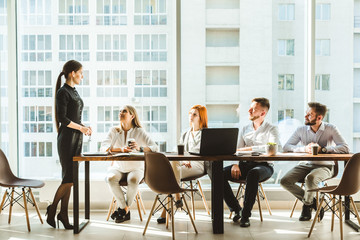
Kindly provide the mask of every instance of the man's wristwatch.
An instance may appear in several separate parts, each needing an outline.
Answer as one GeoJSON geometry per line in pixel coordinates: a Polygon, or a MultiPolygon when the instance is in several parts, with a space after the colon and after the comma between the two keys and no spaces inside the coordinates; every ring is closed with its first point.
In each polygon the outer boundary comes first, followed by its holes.
{"type": "Polygon", "coordinates": [[[327,150],[326,147],[322,147],[321,149],[321,153],[325,154],[326,152],[327,154],[327,150]]]}
{"type": "Polygon", "coordinates": [[[140,148],[139,152],[140,150],[140,152],[144,152],[144,149],[141,145],[140,148]]]}

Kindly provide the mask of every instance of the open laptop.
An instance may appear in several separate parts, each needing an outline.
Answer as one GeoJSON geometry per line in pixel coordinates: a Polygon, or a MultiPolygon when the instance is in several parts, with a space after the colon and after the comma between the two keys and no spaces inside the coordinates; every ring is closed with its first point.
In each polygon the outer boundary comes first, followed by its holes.
{"type": "Polygon", "coordinates": [[[200,147],[200,152],[198,153],[194,152],[190,152],[190,154],[201,155],[231,155],[236,152],[239,128],[203,128],[202,131],[200,147]]]}
{"type": "Polygon", "coordinates": [[[106,156],[111,154],[112,153],[108,150],[112,149],[114,143],[114,139],[113,139],[110,146],[107,151],[103,152],[86,152],[82,153],[82,155],[87,156],[106,156]]]}

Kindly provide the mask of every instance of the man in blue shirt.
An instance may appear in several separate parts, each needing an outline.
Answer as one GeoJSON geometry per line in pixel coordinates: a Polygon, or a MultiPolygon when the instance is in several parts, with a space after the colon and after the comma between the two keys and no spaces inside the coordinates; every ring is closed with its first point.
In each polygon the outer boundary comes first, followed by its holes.
{"type": "MultiPolygon", "coordinates": [[[[302,126],[297,129],[284,146],[284,152],[302,152],[311,153],[311,148],[314,144],[318,144],[319,153],[349,153],[349,148],[347,144],[336,127],[334,125],[324,122],[323,119],[326,114],[327,110],[326,106],[322,104],[314,102],[307,103],[309,107],[305,116],[305,126],[302,126]]],[[[314,162],[309,161],[301,163],[292,169],[281,179],[280,184],[297,198],[304,203],[299,221],[307,221],[311,219],[311,215],[312,209],[316,210],[315,192],[310,192],[307,190],[317,188],[318,184],[329,178],[333,175],[334,167],[334,161],[318,161],[314,162]],[[295,183],[305,180],[305,190],[295,183]]]]}

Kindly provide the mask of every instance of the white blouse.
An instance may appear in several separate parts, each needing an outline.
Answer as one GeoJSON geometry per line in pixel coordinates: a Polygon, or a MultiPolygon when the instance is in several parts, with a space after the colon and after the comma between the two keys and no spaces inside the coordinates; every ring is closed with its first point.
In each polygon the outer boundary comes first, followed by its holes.
{"type": "MultiPolygon", "coordinates": [[[[105,151],[111,146],[114,148],[127,147],[127,139],[134,138],[138,146],[145,147],[149,147],[153,153],[154,152],[158,151],[158,147],[154,141],[149,137],[143,128],[134,127],[130,129],[127,133],[126,139],[124,130],[121,129],[121,126],[116,127],[112,127],[109,132],[105,140],[101,144],[100,151],[105,151]]],[[[140,169],[140,170],[144,170],[144,161],[114,161],[112,168],[116,168],[120,171],[125,173],[140,169]]]]}
{"type": "Polygon", "coordinates": [[[180,139],[180,144],[183,144],[184,146],[184,150],[187,152],[192,152],[199,153],[200,151],[201,134],[201,130],[197,131],[194,131],[194,133],[191,129],[186,132],[183,133],[180,139]]]}

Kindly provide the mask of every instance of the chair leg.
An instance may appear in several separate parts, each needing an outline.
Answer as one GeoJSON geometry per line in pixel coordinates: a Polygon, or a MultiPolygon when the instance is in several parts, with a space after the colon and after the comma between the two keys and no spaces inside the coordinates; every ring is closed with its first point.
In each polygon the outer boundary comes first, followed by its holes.
{"type": "Polygon", "coordinates": [[[355,214],[359,224],[360,224],[360,218],[358,212],[358,210],[354,202],[352,197],[350,195],[350,200],[353,207],[354,211],[355,214]]]}
{"type": "Polygon", "coordinates": [[[194,220],[195,218],[195,211],[194,196],[194,192],[191,190],[193,190],[193,186],[192,181],[190,181],[191,195],[191,202],[193,214],[194,220]]]}
{"type": "Polygon", "coordinates": [[[4,205],[7,194],[7,189],[6,189],[4,194],[3,197],[0,207],[0,214],[1,214],[3,206],[4,205]]]}
{"type": "Polygon", "coordinates": [[[28,211],[27,207],[27,203],[25,191],[25,188],[22,188],[22,193],[24,202],[24,206],[26,217],[27,225],[29,233],[31,231],[30,226],[28,211]]]}
{"type": "Polygon", "coordinates": [[[210,214],[210,213],[206,199],[204,193],[203,193],[201,185],[199,180],[197,180],[198,187],[204,204],[204,206],[208,214],[209,216],[210,214]]]}
{"type": "Polygon", "coordinates": [[[115,202],[115,198],[114,195],[110,204],[107,216],[106,221],[108,221],[110,216],[113,211],[113,206],[115,202]]]}
{"type": "Polygon", "coordinates": [[[259,210],[260,217],[261,223],[263,221],[262,212],[260,201],[259,192],[257,192],[257,199],[259,210]]]}
{"type": "Polygon", "coordinates": [[[139,202],[138,194],[134,197],[136,198],[136,202],[139,215],[140,221],[144,220],[142,219],[141,208],[139,202]]]}
{"type": "Polygon", "coordinates": [[[265,201],[267,208],[269,212],[269,215],[272,215],[271,209],[267,198],[265,192],[261,183],[259,183],[259,185],[260,189],[265,201]]]}
{"type": "MultiPolygon", "coordinates": [[[[298,201],[297,197],[294,203],[291,211],[290,218],[292,218],[294,211],[298,201]]],[[[301,188],[303,188],[304,184],[303,182],[301,185],[301,188]]]]}
{"type": "Polygon", "coordinates": [[[342,214],[342,202],[341,195],[339,195],[339,205],[340,203],[339,210],[339,214],[340,228],[341,240],[343,240],[343,229],[342,214]]]}
{"type": "Polygon", "coordinates": [[[41,223],[42,225],[43,223],[43,221],[39,210],[36,202],[31,189],[29,186],[28,190],[32,198],[32,200],[34,204],[36,210],[41,223]]]}
{"type": "MultiPolygon", "coordinates": [[[[172,230],[171,228],[172,232],[172,239],[175,240],[175,236],[174,221],[174,210],[173,197],[172,194],[170,200],[171,198],[171,220],[172,230]]],[[[189,213],[190,215],[190,212],[189,213]]]]}
{"type": "Polygon", "coordinates": [[[146,212],[144,204],[142,198],[140,191],[138,191],[139,200],[140,200],[141,207],[143,211],[143,214],[146,215],[146,212]]]}
{"type": "Polygon", "coordinates": [[[321,207],[324,201],[324,196],[323,196],[320,203],[318,208],[317,209],[314,219],[309,232],[308,234],[308,238],[310,237],[316,222],[317,222],[317,219],[319,215],[321,207]]]}
{"type": "MultiPolygon", "coordinates": [[[[166,229],[168,229],[169,222],[170,218],[170,216],[167,210],[166,212],[166,229]]],[[[167,208],[170,209],[170,203],[171,199],[168,197],[167,196],[168,199],[167,208]]]]}
{"type": "Polygon", "coordinates": [[[150,212],[149,216],[144,229],[143,234],[144,236],[146,232],[148,226],[154,210],[156,203],[158,199],[158,195],[156,195],[155,199],[150,212]]]}
{"type": "Polygon", "coordinates": [[[197,235],[198,232],[195,225],[194,221],[191,215],[186,201],[185,198],[184,194],[182,194],[182,195],[184,202],[184,203],[189,214],[189,219],[190,217],[191,222],[196,233],[197,235]]]}
{"type": "MultiPolygon", "coordinates": [[[[235,197],[237,200],[242,186],[242,184],[239,184],[239,185],[236,196],[235,197]]],[[[232,216],[232,212],[230,212],[229,218],[230,220],[232,216]]]]}
{"type": "Polygon", "coordinates": [[[8,222],[10,225],[11,221],[11,217],[13,204],[14,198],[13,200],[14,192],[14,187],[12,187],[11,192],[11,196],[9,210],[9,215],[8,222]]]}
{"type": "Polygon", "coordinates": [[[331,225],[331,232],[333,231],[334,225],[334,221],[336,208],[335,199],[336,201],[335,196],[336,195],[330,195],[332,198],[332,206],[333,208],[332,213],[332,217],[331,222],[332,220],[331,225]]]}

